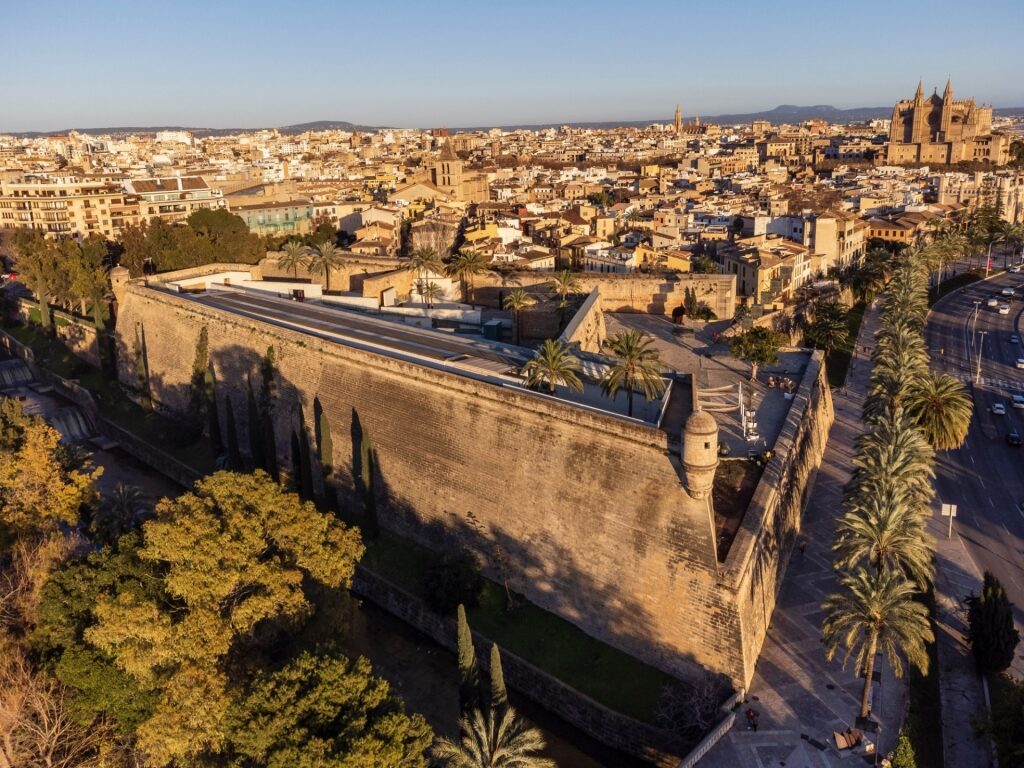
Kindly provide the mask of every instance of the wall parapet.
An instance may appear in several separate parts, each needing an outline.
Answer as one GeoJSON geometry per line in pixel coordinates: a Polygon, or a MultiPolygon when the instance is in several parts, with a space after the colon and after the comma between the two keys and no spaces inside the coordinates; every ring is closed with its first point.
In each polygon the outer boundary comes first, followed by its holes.
{"type": "Polygon", "coordinates": [[[599,353],[607,336],[601,301],[601,290],[598,285],[589,294],[578,311],[574,315],[559,337],[559,341],[567,346],[583,352],[599,353]]]}

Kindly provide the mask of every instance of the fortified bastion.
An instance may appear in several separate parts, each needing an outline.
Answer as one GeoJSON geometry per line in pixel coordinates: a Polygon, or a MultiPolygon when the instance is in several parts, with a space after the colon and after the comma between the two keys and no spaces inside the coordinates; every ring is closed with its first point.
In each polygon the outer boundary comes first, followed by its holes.
{"type": "MultiPolygon", "coordinates": [[[[130,388],[138,384],[135,349],[142,349],[154,401],[162,408],[183,415],[189,411],[189,384],[198,337],[205,327],[220,400],[230,397],[243,446],[247,444],[246,400],[249,377],[258,382],[260,362],[269,346],[275,348],[278,394],[273,421],[279,453],[287,453],[293,432],[304,426],[313,436],[315,413],[324,413],[331,428],[334,466],[342,488],[355,502],[362,441],[370,439],[377,458],[380,526],[439,550],[457,545],[477,552],[487,573],[497,578],[495,547],[500,547],[509,586],[597,638],[685,680],[705,669],[724,675],[737,687],[749,684],[799,525],[803,496],[823,452],[833,409],[819,352],[811,358],[755,495],[724,561],[717,559],[711,491],[718,460],[716,418],[697,409],[689,418],[683,435],[671,435],[654,425],[579,406],[478,375],[277,324],[133,280],[123,286],[117,325],[120,381],[130,388]]],[[[163,276],[168,280],[202,273],[192,271],[163,276]]],[[[205,270],[233,268],[215,264],[205,270]]]]}

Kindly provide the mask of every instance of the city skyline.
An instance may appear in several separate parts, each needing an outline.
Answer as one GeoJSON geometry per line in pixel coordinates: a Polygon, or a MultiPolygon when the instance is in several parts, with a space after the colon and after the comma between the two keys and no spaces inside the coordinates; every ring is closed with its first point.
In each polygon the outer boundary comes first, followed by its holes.
{"type": "Polygon", "coordinates": [[[682,103],[684,115],[759,112],[783,104],[828,104],[840,109],[881,106],[906,97],[921,78],[928,94],[951,76],[957,89],[997,108],[1024,106],[1024,89],[1008,78],[1009,52],[1024,26],[1024,15],[1004,0],[987,3],[985,12],[962,18],[951,3],[930,4],[927,10],[870,4],[853,20],[840,8],[821,8],[802,1],[772,12],[741,2],[726,15],[706,8],[649,2],[626,11],[609,2],[592,3],[586,10],[521,3],[513,10],[455,2],[430,10],[403,1],[384,8],[339,8],[313,0],[288,17],[269,3],[223,3],[210,10],[188,1],[173,7],[101,2],[85,8],[58,1],[10,9],[11,29],[45,29],[61,43],[42,47],[34,35],[14,36],[6,52],[34,76],[10,82],[0,132],[55,131],[73,127],[177,125],[217,129],[271,127],[326,120],[395,127],[464,127],[669,119],[673,104],[682,103]],[[956,63],[948,59],[950,20],[957,13],[956,63]],[[82,35],[82,29],[95,30],[95,18],[104,18],[103,34],[82,35]],[[96,57],[97,46],[105,47],[108,55],[96,57]],[[623,18],[636,29],[623,32],[623,18]]]}

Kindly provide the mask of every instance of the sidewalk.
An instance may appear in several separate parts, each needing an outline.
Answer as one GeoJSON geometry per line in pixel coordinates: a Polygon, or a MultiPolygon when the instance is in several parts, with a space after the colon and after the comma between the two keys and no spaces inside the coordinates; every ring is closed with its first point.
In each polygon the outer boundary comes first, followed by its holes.
{"type": "Polygon", "coordinates": [[[989,739],[975,739],[971,719],[986,717],[987,709],[982,682],[969,647],[965,641],[967,629],[963,598],[980,590],[981,576],[956,532],[951,539],[947,538],[947,520],[933,515],[928,528],[936,543],[936,577],[935,581],[937,653],[938,657],[944,761],[946,767],[967,766],[982,768],[994,765],[989,739]]]}
{"type": "MultiPolygon", "coordinates": [[[[862,433],[861,410],[869,382],[870,364],[868,359],[879,323],[879,308],[869,308],[864,316],[846,386],[834,392],[835,421],[830,432],[829,441],[804,514],[803,534],[808,543],[803,555],[797,550],[792,556],[744,707],[752,707],[760,713],[758,732],[747,731],[743,717],[700,763],[711,768],[740,768],[784,765],[788,768],[824,768],[861,763],[862,759],[851,752],[839,753],[830,742],[833,732],[852,727],[858,713],[862,684],[849,666],[843,671],[840,659],[827,663],[821,640],[822,602],[836,587],[831,548],[843,487],[849,479],[855,437],[862,433]]],[[[885,662],[879,660],[881,679],[873,687],[873,712],[882,724],[879,749],[881,756],[895,748],[896,737],[907,706],[907,678],[896,680],[885,662]]]]}

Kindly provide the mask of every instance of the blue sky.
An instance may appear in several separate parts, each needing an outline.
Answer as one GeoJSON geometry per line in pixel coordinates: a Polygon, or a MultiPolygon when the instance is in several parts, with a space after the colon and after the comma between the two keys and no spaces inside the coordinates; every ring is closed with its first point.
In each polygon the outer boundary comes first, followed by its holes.
{"type": "Polygon", "coordinates": [[[921,76],[928,92],[952,74],[955,94],[1000,106],[1024,106],[1024,65],[1019,48],[1024,32],[1024,4],[1021,0],[844,2],[795,0],[714,2],[685,0],[519,0],[515,1],[271,0],[33,0],[5,6],[2,58],[9,71],[0,89],[0,131],[53,130],[71,127],[174,124],[208,127],[278,126],[322,119],[347,120],[361,124],[429,127],[670,118],[677,101],[687,115],[761,110],[783,103],[845,107],[890,105],[898,98],[911,96],[921,76]]]}

